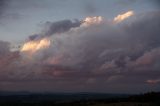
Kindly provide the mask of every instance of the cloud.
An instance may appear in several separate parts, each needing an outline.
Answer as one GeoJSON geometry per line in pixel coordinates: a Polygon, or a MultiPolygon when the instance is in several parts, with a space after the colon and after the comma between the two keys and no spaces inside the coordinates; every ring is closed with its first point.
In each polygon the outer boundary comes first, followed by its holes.
{"type": "Polygon", "coordinates": [[[160,83],[160,79],[155,79],[153,80],[147,80],[146,82],[150,84],[155,84],[160,83]]]}
{"type": "MultiPolygon", "coordinates": [[[[137,14],[131,17],[130,16],[130,20],[125,20],[121,23],[116,24],[112,22],[107,20],[103,20],[99,23],[94,23],[89,25],[79,24],[69,21],[62,21],[50,23],[46,24],[50,27],[44,32],[47,37],[52,40],[52,44],[47,48],[44,49],[37,52],[29,58],[23,58],[29,54],[20,53],[20,57],[11,62],[8,68],[4,67],[6,71],[5,72],[7,77],[1,78],[1,82],[6,81],[14,80],[23,82],[24,81],[29,81],[36,84],[36,81],[44,81],[46,85],[50,86],[51,85],[50,89],[56,89],[55,85],[60,88],[59,90],[64,90],[68,89],[77,91],[86,90],[97,91],[95,90],[119,92],[122,91],[127,92],[139,92],[144,90],[144,86],[147,90],[152,89],[149,85],[146,85],[146,81],[149,79],[158,79],[160,74],[159,67],[160,59],[160,41],[159,37],[160,31],[160,18],[159,11],[156,12],[149,12],[141,14],[137,14]],[[130,88],[135,88],[134,91],[130,88]],[[78,86],[77,88],[74,86],[78,86]]],[[[5,46],[0,47],[0,51],[5,51],[14,55],[14,53],[7,50],[3,50],[7,47],[5,46]]],[[[33,39],[37,38],[36,34],[33,38],[33,39]]],[[[35,85],[32,89],[37,89],[35,85]]],[[[10,60],[5,57],[6,61],[10,60]]],[[[48,89],[44,87],[40,89],[48,89]]],[[[3,45],[7,45],[4,42],[3,45]]],[[[2,60],[0,60],[2,65],[2,60]]],[[[3,54],[7,53],[0,53],[3,54]]]]}
{"type": "Polygon", "coordinates": [[[70,30],[71,28],[78,27],[80,26],[81,22],[77,20],[74,21],[76,22],[73,22],[69,20],[64,20],[60,21],[51,23],[53,22],[47,22],[45,23],[49,25],[46,26],[49,26],[47,30],[44,35],[49,36],[50,36],[56,33],[60,33],[70,30]]]}
{"type": "Polygon", "coordinates": [[[35,34],[30,36],[29,39],[31,40],[38,39],[42,37],[51,36],[54,34],[58,33],[62,33],[68,31],[72,28],[77,27],[79,27],[81,23],[80,21],[76,20],[74,22],[70,20],[64,20],[60,21],[54,22],[49,22],[49,21],[45,23],[45,27],[46,26],[44,30],[39,34],[35,34]]]}
{"type": "MultiPolygon", "coordinates": [[[[9,68],[12,63],[16,61],[18,61],[18,56],[19,58],[18,52],[10,52],[10,43],[2,41],[0,41],[0,67],[1,71],[0,69],[1,75],[0,73],[1,78],[0,79],[6,78],[5,79],[9,77],[7,77],[9,72],[12,71],[13,68],[15,67],[13,67],[9,68]]],[[[15,70],[13,70],[13,71],[17,71],[15,70]]]]}
{"type": "Polygon", "coordinates": [[[114,18],[114,22],[119,23],[117,22],[121,22],[126,19],[132,16],[133,14],[134,16],[134,12],[133,11],[129,11],[123,14],[120,14],[116,17],[114,18]]]}

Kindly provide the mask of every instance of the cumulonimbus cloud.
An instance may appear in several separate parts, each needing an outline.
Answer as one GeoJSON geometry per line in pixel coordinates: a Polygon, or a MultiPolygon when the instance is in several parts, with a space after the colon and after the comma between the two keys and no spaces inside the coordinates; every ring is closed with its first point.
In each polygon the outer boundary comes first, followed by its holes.
{"type": "MultiPolygon", "coordinates": [[[[49,22],[47,31],[43,33],[46,37],[52,41],[51,45],[47,48],[39,50],[28,58],[28,53],[22,52],[17,52],[16,59],[15,58],[8,64],[8,68],[2,67],[4,63],[2,59],[0,61],[1,71],[5,69],[5,77],[1,78],[1,82],[8,80],[12,80],[21,81],[26,80],[33,81],[40,80],[47,81],[51,81],[56,84],[62,87],[64,85],[69,84],[73,86],[81,86],[80,89],[83,89],[82,85],[88,90],[90,86],[94,86],[94,90],[99,89],[100,86],[95,86],[101,84],[108,90],[113,88],[118,84],[131,87],[137,87],[141,90],[142,85],[145,86],[147,80],[156,78],[159,79],[160,71],[159,72],[160,60],[159,62],[160,54],[160,41],[159,37],[160,31],[160,17],[159,12],[150,12],[142,14],[136,14],[132,16],[131,20],[121,23],[117,23],[111,22],[104,19],[89,25],[85,25],[79,21],[74,22],[68,21],[62,21],[51,23],[49,22]],[[113,86],[108,86],[109,83],[113,86]]],[[[0,56],[6,58],[5,62],[10,61],[5,54],[16,54],[15,52],[11,52],[7,49],[5,50],[6,47],[0,45],[0,56]],[[7,53],[2,53],[5,51],[7,53]]],[[[37,36],[36,36],[33,37],[34,41],[37,36]]],[[[5,42],[3,45],[7,45],[5,42]]],[[[50,87],[54,89],[54,86],[50,87]]],[[[0,75],[4,76],[3,73],[0,75]]]]}

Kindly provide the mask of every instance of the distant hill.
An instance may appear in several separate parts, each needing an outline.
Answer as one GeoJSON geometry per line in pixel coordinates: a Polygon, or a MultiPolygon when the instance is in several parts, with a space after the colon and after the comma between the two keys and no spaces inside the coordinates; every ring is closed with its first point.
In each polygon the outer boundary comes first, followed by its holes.
{"type": "Polygon", "coordinates": [[[86,100],[97,99],[101,99],[116,98],[127,97],[130,95],[124,94],[117,94],[101,93],[89,93],[85,92],[77,93],[38,93],[22,92],[0,92],[0,102],[3,101],[28,101],[26,102],[35,101],[56,101],[54,102],[61,101],[71,101],[86,100]]]}
{"type": "Polygon", "coordinates": [[[160,106],[160,92],[151,92],[143,94],[136,95],[118,94],[100,93],[89,93],[85,92],[79,93],[39,93],[21,92],[0,92],[0,106],[71,106],[89,106],[96,105],[94,106],[100,105],[104,106],[107,104],[114,104],[114,106],[119,106],[124,105],[122,106],[127,106],[128,102],[130,104],[136,104],[132,106],[149,106],[155,104],[156,106],[160,106]]]}

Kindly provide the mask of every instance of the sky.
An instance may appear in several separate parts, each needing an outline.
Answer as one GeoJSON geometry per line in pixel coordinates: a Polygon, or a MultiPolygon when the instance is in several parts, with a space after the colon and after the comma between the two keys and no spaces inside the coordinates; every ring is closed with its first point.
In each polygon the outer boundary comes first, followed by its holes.
{"type": "Polygon", "coordinates": [[[158,5],[156,1],[157,0],[44,0],[46,1],[38,0],[1,0],[1,4],[3,9],[1,11],[0,32],[1,34],[0,39],[7,41],[13,41],[17,42],[25,39],[29,35],[33,34],[39,31],[42,27],[45,22],[50,21],[52,22],[65,19],[82,19],[88,16],[102,16],[110,19],[114,17],[118,14],[125,12],[129,10],[133,10],[137,13],[140,13],[146,11],[151,11],[156,10],[158,9],[158,5]]]}
{"type": "Polygon", "coordinates": [[[156,91],[160,90],[160,42],[159,38],[160,32],[160,2],[157,0],[0,0],[0,91],[21,91],[44,92],[96,92],[119,93],[138,93],[150,91],[156,91]]]}

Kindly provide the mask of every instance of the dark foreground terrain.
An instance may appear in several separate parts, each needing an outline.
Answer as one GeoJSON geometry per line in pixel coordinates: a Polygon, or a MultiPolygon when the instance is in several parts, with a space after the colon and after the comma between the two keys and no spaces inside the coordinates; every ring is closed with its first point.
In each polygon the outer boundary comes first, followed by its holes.
{"type": "Polygon", "coordinates": [[[33,93],[21,92],[17,93],[9,92],[0,92],[0,106],[160,106],[160,92],[152,92],[143,94],[135,95],[116,94],[112,94],[96,93],[33,93]]]}

